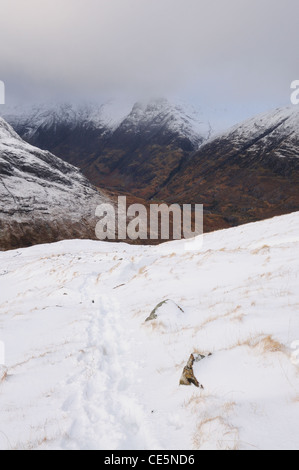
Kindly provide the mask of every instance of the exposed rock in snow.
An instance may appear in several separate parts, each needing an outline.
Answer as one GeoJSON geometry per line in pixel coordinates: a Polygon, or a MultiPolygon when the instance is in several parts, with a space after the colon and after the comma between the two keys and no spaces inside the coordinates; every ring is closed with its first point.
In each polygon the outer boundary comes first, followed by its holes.
{"type": "Polygon", "coordinates": [[[203,389],[203,386],[199,384],[199,383],[194,374],[193,366],[195,361],[195,357],[192,353],[186,365],[184,368],[182,376],[180,380],[180,385],[190,386],[190,385],[194,384],[198,389],[199,387],[203,389]]]}
{"type": "Polygon", "coordinates": [[[151,313],[149,317],[145,320],[146,322],[151,321],[158,319],[158,318],[162,320],[175,321],[176,317],[182,313],[184,313],[182,309],[174,302],[170,300],[166,300],[161,302],[160,302],[151,313]]]}

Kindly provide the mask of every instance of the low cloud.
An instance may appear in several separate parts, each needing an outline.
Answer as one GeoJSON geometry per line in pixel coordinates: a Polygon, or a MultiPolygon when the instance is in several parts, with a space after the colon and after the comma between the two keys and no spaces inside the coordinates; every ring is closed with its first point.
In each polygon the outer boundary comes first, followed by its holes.
{"type": "Polygon", "coordinates": [[[148,95],[173,95],[186,97],[194,102],[203,103],[213,106],[252,106],[263,107],[287,104],[290,93],[289,88],[292,81],[299,78],[297,45],[299,37],[298,23],[299,3],[295,0],[155,0],[1,0],[0,39],[1,79],[5,81],[9,98],[29,100],[69,95],[87,97],[123,94],[148,95]]]}

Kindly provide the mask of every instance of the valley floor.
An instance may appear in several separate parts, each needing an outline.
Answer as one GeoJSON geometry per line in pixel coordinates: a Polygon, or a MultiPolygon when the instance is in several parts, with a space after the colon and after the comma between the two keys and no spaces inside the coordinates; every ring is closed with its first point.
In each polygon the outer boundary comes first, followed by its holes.
{"type": "Polygon", "coordinates": [[[299,337],[299,212],[263,222],[205,235],[203,248],[199,252],[185,251],[183,242],[175,242],[157,247],[138,247],[86,241],[71,241],[0,253],[0,341],[5,343],[7,368],[0,368],[0,449],[299,449],[299,363],[295,348],[299,337]],[[205,389],[179,386],[180,376],[189,356],[194,352],[213,355],[196,364],[193,372],[205,389]],[[180,315],[176,310],[151,322],[144,322],[158,303],[169,298],[183,309],[180,315]]]}

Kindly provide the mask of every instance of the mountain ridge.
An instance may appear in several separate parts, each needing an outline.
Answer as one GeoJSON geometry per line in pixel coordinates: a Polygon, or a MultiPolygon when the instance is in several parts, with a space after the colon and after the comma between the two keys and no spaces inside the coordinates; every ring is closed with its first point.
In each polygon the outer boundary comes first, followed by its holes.
{"type": "MultiPolygon", "coordinates": [[[[87,106],[77,116],[82,125],[79,129],[75,118],[75,128],[58,131],[50,125],[41,136],[45,145],[49,143],[57,149],[66,161],[78,165],[89,180],[98,187],[105,187],[111,194],[123,194],[149,201],[185,204],[203,204],[205,209],[205,232],[269,218],[299,210],[299,109],[292,107],[279,108],[254,117],[234,126],[228,130],[211,136],[211,126],[203,120],[192,120],[192,114],[185,113],[162,99],[149,103],[136,103],[128,113],[130,106],[115,118],[111,118],[110,105],[100,108],[109,124],[104,127],[97,107],[93,108],[96,119],[87,106]],[[193,133],[195,122],[202,122],[206,132],[201,136],[193,133]],[[55,138],[64,139],[63,144],[56,145],[55,138]]],[[[68,106],[64,114],[74,120],[68,106]]],[[[40,130],[33,120],[33,127],[40,130]]],[[[26,127],[21,119],[23,131],[26,127]]]]}
{"type": "Polygon", "coordinates": [[[222,216],[233,225],[259,220],[299,210],[299,110],[291,108],[279,108],[248,120],[208,140],[193,155],[191,161],[186,161],[179,172],[169,183],[158,192],[156,197],[169,201],[182,203],[186,201],[205,204],[206,210],[222,216]]]}
{"type": "Polygon", "coordinates": [[[24,142],[4,120],[0,117],[0,228],[1,232],[0,243],[1,250],[21,247],[73,238],[88,238],[95,239],[95,209],[100,203],[110,201],[106,195],[93,188],[89,181],[81,174],[79,169],[63,161],[47,151],[43,151],[24,142]]]}
{"type": "Polygon", "coordinates": [[[24,114],[18,113],[5,115],[14,128],[26,141],[43,149],[47,149],[64,160],[79,167],[92,183],[97,186],[134,192],[138,196],[149,198],[177,167],[211,135],[211,126],[193,109],[186,108],[182,105],[174,105],[164,99],[158,99],[148,102],[129,105],[120,113],[115,111],[113,103],[107,103],[103,105],[65,105],[37,108],[24,114]]]}

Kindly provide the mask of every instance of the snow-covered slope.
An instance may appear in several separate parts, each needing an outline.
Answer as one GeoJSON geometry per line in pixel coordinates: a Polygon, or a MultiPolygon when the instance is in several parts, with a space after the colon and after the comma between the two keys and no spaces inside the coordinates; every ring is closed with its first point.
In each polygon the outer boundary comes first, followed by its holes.
{"type": "Polygon", "coordinates": [[[0,118],[0,225],[1,229],[0,240],[0,249],[8,249],[12,247],[28,246],[36,243],[56,241],[68,238],[95,238],[94,230],[95,226],[95,207],[105,200],[104,196],[94,189],[78,169],[64,162],[50,153],[31,146],[23,141],[4,120],[0,118]]]}
{"type": "Polygon", "coordinates": [[[271,152],[273,157],[288,159],[299,159],[299,109],[295,105],[290,107],[278,108],[270,112],[264,113],[235,126],[228,131],[213,137],[212,141],[224,140],[230,142],[233,148],[245,151],[249,150],[253,154],[259,152],[263,155],[271,152]]]}
{"type": "Polygon", "coordinates": [[[6,345],[6,369],[2,369],[0,388],[1,425],[0,448],[35,449],[299,449],[299,383],[297,355],[292,347],[299,338],[298,304],[299,212],[290,215],[250,225],[206,235],[202,252],[184,252],[184,242],[176,242],[158,247],[136,247],[88,241],[68,241],[0,254],[0,338],[6,345]],[[182,370],[191,353],[207,354],[211,352],[212,356],[196,363],[193,371],[205,390],[179,385],[182,370]],[[157,304],[168,299],[167,308],[160,309],[157,320],[144,322],[157,304]]]}

